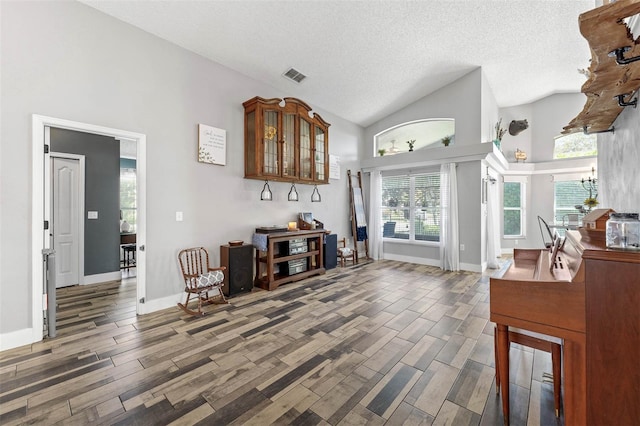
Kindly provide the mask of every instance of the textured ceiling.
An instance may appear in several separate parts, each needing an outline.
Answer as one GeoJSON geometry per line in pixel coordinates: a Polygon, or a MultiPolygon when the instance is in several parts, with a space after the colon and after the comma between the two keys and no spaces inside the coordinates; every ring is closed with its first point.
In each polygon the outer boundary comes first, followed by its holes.
{"type": "Polygon", "coordinates": [[[563,0],[387,1],[268,1],[177,1],[125,1],[81,0],[88,5],[280,90],[287,96],[300,98],[315,108],[320,108],[360,125],[366,126],[448,84],[478,67],[482,67],[499,106],[505,107],[529,103],[554,93],[579,92],[586,78],[576,70],[588,67],[591,56],[586,40],[581,36],[578,26],[578,15],[595,7],[594,0],[563,0]],[[291,66],[308,76],[300,85],[285,79],[282,75],[291,66]]]}

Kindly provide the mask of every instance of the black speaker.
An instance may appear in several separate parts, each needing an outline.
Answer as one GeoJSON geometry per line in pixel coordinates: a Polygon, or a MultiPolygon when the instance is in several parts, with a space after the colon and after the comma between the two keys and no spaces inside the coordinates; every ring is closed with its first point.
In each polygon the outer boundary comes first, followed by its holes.
{"type": "Polygon", "coordinates": [[[225,279],[223,285],[223,294],[226,296],[232,296],[239,293],[252,291],[253,285],[253,245],[247,245],[235,246],[223,245],[220,248],[220,252],[221,266],[226,266],[225,279]]]}
{"type": "Polygon", "coordinates": [[[337,234],[329,234],[324,236],[323,253],[323,260],[325,269],[334,269],[337,265],[337,234]]]}

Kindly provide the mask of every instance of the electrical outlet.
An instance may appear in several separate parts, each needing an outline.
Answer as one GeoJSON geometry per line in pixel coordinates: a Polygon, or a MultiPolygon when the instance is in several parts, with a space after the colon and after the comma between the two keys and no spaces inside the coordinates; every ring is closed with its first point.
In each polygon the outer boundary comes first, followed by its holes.
{"type": "Polygon", "coordinates": [[[176,212],[176,221],[179,222],[183,221],[183,212],[176,212]]]}
{"type": "Polygon", "coordinates": [[[464,244],[460,244],[460,251],[464,251],[465,250],[465,246],[464,244]]]}

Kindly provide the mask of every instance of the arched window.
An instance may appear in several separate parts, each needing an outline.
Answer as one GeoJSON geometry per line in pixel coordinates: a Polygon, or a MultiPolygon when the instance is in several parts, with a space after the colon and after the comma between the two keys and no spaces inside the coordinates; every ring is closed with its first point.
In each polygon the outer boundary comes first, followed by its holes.
{"type": "Polygon", "coordinates": [[[374,156],[392,155],[399,153],[432,148],[438,148],[455,142],[455,119],[444,119],[427,119],[419,120],[403,123],[385,130],[379,133],[374,136],[374,156]]]}
{"type": "Polygon", "coordinates": [[[581,157],[597,156],[597,138],[595,134],[586,134],[578,132],[566,135],[562,135],[555,138],[555,143],[553,155],[553,159],[561,159],[581,157]]]}

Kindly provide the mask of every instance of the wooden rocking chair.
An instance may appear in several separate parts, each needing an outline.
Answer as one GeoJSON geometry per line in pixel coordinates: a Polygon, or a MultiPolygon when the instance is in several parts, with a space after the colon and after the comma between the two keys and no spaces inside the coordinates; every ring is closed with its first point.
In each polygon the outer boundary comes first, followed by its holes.
{"type": "Polygon", "coordinates": [[[199,316],[206,315],[202,310],[202,302],[221,304],[228,303],[224,296],[222,289],[225,267],[210,268],[209,263],[209,256],[207,250],[202,247],[196,247],[183,250],[179,252],[178,257],[182,273],[185,283],[185,291],[187,295],[185,304],[178,303],[178,306],[190,315],[199,316]],[[187,308],[192,295],[196,295],[198,299],[198,307],[197,311],[187,308]],[[216,293],[209,298],[209,291],[216,293]]]}

